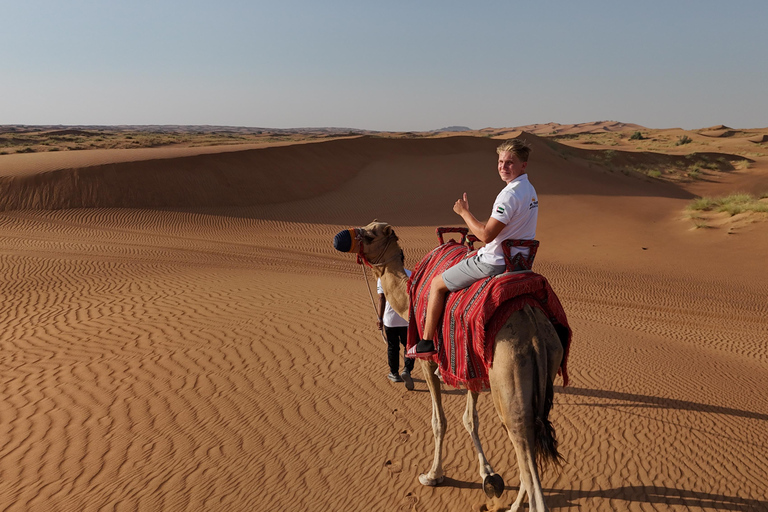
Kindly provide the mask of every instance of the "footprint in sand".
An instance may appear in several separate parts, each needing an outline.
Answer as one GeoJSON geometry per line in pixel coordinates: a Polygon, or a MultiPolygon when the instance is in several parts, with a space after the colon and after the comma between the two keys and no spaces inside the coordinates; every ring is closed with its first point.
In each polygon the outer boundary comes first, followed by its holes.
{"type": "Polygon", "coordinates": [[[401,419],[407,419],[406,414],[398,409],[394,409],[393,412],[393,414],[396,418],[401,419]]]}
{"type": "Polygon", "coordinates": [[[383,464],[392,475],[399,473],[402,471],[402,467],[401,463],[395,461],[389,460],[388,460],[383,464]]]}
{"type": "Polygon", "coordinates": [[[411,427],[410,422],[408,418],[405,413],[397,409],[393,409],[393,414],[396,419],[395,423],[397,428],[402,430],[400,432],[407,431],[405,430],[411,427]]]}
{"type": "Polygon", "coordinates": [[[403,499],[400,506],[398,507],[398,511],[407,512],[415,510],[416,505],[420,499],[417,496],[410,492],[408,492],[403,499]]]}
{"type": "Polygon", "coordinates": [[[405,443],[409,441],[410,439],[410,433],[407,431],[409,430],[402,430],[399,434],[400,440],[405,443]]]}
{"type": "Polygon", "coordinates": [[[483,504],[477,504],[472,507],[473,512],[502,512],[507,511],[509,507],[508,503],[504,503],[501,498],[493,498],[492,500],[483,504]]]}

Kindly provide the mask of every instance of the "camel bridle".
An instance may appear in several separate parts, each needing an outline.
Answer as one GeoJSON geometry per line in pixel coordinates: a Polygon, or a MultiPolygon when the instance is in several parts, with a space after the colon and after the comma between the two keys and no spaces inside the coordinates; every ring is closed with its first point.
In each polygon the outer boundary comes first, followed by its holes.
{"type": "Polygon", "coordinates": [[[383,248],[375,259],[368,259],[365,254],[364,231],[362,228],[354,228],[354,239],[358,248],[357,255],[357,264],[364,265],[372,268],[375,267],[381,267],[395,260],[399,255],[393,256],[383,261],[381,261],[384,256],[387,252],[392,242],[398,240],[393,231],[387,238],[385,246],[383,248]]]}

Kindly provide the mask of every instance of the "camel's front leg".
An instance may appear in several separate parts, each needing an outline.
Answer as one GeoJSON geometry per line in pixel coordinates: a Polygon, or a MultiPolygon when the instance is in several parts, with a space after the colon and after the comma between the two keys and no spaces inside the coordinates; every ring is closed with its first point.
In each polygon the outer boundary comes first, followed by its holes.
{"type": "Polygon", "coordinates": [[[438,365],[432,361],[421,359],[422,373],[425,377],[429,388],[432,401],[432,425],[435,443],[435,452],[432,466],[429,472],[420,475],[419,480],[421,484],[429,486],[435,486],[440,484],[444,479],[442,464],[442,449],[444,436],[446,428],[446,419],[442,404],[440,383],[439,379],[435,374],[438,365]]]}
{"type": "Polygon", "coordinates": [[[495,474],[492,467],[486,457],[478,434],[479,428],[479,419],[477,411],[477,402],[479,395],[477,392],[469,391],[467,395],[467,403],[465,412],[463,418],[463,423],[466,429],[469,433],[479,457],[480,475],[483,481],[483,487],[484,491],[489,498],[494,497],[500,497],[504,489],[504,482],[500,475],[495,474]]]}

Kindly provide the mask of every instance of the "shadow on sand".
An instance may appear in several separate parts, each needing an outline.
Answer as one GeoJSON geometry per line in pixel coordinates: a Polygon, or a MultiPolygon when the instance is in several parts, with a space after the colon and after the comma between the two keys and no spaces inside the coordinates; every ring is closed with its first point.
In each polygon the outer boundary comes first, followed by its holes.
{"type": "Polygon", "coordinates": [[[583,388],[576,388],[572,387],[564,388],[556,386],[556,393],[568,396],[582,396],[621,401],[621,403],[604,404],[589,404],[596,407],[625,406],[634,404],[652,408],[661,408],[711,413],[768,421],[768,414],[689,401],[620,392],[583,388]]]}
{"type": "MultiPolygon", "coordinates": [[[[643,503],[688,509],[710,509],[727,511],[754,512],[768,510],[768,501],[755,499],[750,499],[696,491],[658,486],[628,485],[607,489],[581,490],[543,489],[548,507],[552,509],[578,507],[580,500],[594,498],[612,500],[629,503],[643,503]]],[[[442,485],[462,489],[472,489],[482,492],[482,486],[480,482],[469,482],[446,477],[442,485]]],[[[516,497],[519,487],[513,486],[506,486],[502,501],[508,504],[512,503],[516,497]]],[[[624,505],[617,503],[616,508],[621,509],[624,505]]]]}
{"type": "Polygon", "coordinates": [[[699,509],[709,509],[747,512],[768,510],[768,501],[744,498],[658,486],[636,486],[631,485],[607,489],[587,490],[559,490],[545,489],[545,498],[550,509],[569,507],[576,505],[575,501],[587,498],[600,498],[635,503],[657,504],[666,506],[699,509]]]}

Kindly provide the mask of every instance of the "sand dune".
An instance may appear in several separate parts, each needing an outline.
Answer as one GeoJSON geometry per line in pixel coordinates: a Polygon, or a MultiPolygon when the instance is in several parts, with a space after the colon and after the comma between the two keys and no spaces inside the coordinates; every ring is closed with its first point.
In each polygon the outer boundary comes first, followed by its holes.
{"type": "MultiPolygon", "coordinates": [[[[480,485],[475,453],[461,423],[463,393],[445,388],[449,430],[446,440],[446,483],[438,488],[423,488],[416,479],[431,463],[430,400],[418,368],[413,393],[386,380],[386,355],[359,266],[331,248],[331,238],[340,229],[379,219],[394,224],[411,267],[435,244],[435,225],[459,225],[450,205],[465,190],[478,217],[483,217],[501,186],[495,171],[495,140],[480,135],[429,139],[361,138],[273,148],[206,148],[193,154],[151,149],[141,159],[77,152],[78,163],[41,164],[32,157],[1,171],[0,262],[3,278],[0,438],[0,508],[6,510],[480,510],[488,507],[480,485]]],[[[552,417],[567,464],[541,477],[551,510],[768,510],[768,401],[763,390],[768,388],[767,222],[753,222],[737,229],[693,229],[682,210],[694,196],[747,186],[768,189],[768,158],[754,155],[747,169],[712,171],[705,180],[674,183],[616,172],[597,146],[565,145],[531,132],[521,134],[535,146],[529,170],[540,196],[539,252],[535,268],[549,279],[564,305],[575,334],[569,367],[571,386],[557,389],[552,417]]],[[[499,426],[488,395],[480,403],[481,434],[489,459],[508,485],[499,505],[510,506],[518,486],[515,452],[499,426]]],[[[643,163],[686,158],[682,147],[663,152],[637,151],[628,146],[613,149],[611,160],[643,163]]],[[[741,155],[738,138],[724,138],[722,147],[696,147],[713,155],[741,155]]]]}
{"type": "Polygon", "coordinates": [[[595,122],[563,125],[556,123],[539,124],[520,126],[513,130],[524,131],[540,135],[557,135],[598,133],[641,130],[645,128],[639,125],[612,121],[599,121],[595,122]]]}
{"type": "MultiPolygon", "coordinates": [[[[405,173],[402,190],[421,196],[424,188],[443,188],[445,183],[471,183],[471,169],[493,164],[497,140],[472,137],[456,137],[425,140],[409,140],[363,137],[356,139],[282,147],[234,150],[230,147],[211,155],[197,148],[150,150],[115,150],[115,160],[105,165],[105,151],[95,151],[88,162],[88,152],[77,152],[79,167],[35,172],[54,158],[48,153],[24,155],[26,167],[18,164],[0,180],[4,193],[0,201],[0,210],[11,210],[27,208],[48,209],[87,207],[193,207],[258,206],[268,204],[281,204],[321,197],[344,186],[368,190],[383,179],[395,179],[401,177],[377,175],[378,168],[388,172],[394,160],[411,169],[405,173]],[[138,158],[134,151],[152,159],[119,161],[120,158],[138,158]],[[371,178],[366,183],[362,182],[363,176],[371,178]]],[[[513,134],[527,139],[536,150],[539,160],[539,183],[553,194],[586,193],[616,195],[617,188],[625,195],[672,195],[678,197],[691,197],[686,192],[658,183],[640,182],[619,176],[609,176],[584,161],[565,164],[568,156],[583,156],[595,152],[570,148],[525,132],[513,134]],[[572,172],[564,173],[559,170],[565,165],[572,167],[572,172]]],[[[495,196],[493,184],[497,177],[485,174],[478,177],[482,182],[474,186],[487,202],[495,196]]],[[[654,162],[654,156],[642,155],[642,162],[654,162]]],[[[451,198],[459,189],[450,190],[451,198]]]]}
{"type": "Polygon", "coordinates": [[[723,129],[719,130],[707,130],[699,132],[702,136],[718,138],[723,137],[730,137],[734,136],[736,132],[732,130],[728,129],[723,129]]]}

